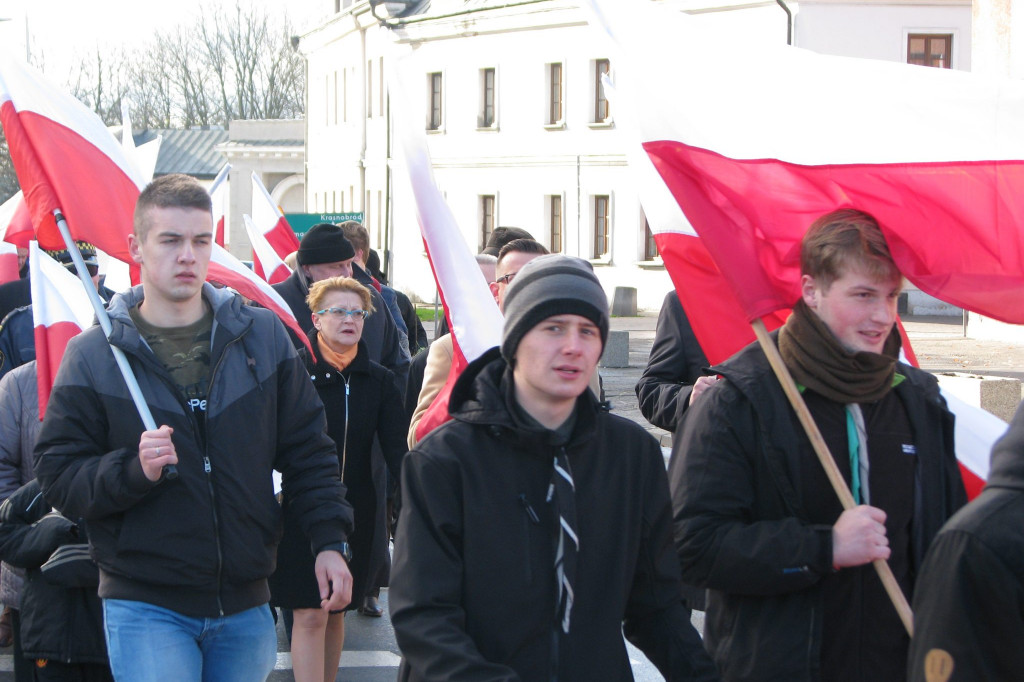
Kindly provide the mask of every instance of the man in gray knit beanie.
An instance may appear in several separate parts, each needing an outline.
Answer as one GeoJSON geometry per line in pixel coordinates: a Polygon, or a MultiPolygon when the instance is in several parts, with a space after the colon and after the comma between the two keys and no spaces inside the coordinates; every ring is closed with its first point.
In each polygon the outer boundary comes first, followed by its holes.
{"type": "Polygon", "coordinates": [[[718,678],[680,598],[679,565],[672,542],[672,520],[666,472],[660,447],[639,425],[608,412],[587,389],[608,335],[607,299],[589,264],[577,258],[548,254],[522,265],[504,291],[505,324],[502,343],[470,363],[458,377],[448,405],[452,420],[434,429],[405,455],[402,466],[402,506],[396,537],[390,594],[391,619],[403,658],[398,678],[402,682],[461,678],[625,682],[633,678],[622,634],[647,655],[667,680],[709,682],[718,678]]]}

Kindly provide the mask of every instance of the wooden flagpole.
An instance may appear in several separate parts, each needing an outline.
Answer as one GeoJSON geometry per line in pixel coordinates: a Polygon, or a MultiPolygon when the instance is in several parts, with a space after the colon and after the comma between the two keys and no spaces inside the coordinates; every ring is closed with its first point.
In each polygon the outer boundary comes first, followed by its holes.
{"type": "MultiPolygon", "coordinates": [[[[852,509],[857,505],[828,448],[775,344],[771,341],[763,320],[757,319],[751,323],[759,343],[800,421],[803,426],[833,488],[839,498],[844,510],[852,509]]],[[[873,564],[901,620],[909,635],[913,637],[913,621],[911,609],[887,562],[883,559],[874,559],[873,564]]]]}

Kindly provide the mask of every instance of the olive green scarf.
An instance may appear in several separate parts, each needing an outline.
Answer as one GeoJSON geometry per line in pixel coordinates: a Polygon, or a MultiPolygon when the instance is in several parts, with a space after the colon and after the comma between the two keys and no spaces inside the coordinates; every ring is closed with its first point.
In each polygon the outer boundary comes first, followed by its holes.
{"type": "Polygon", "coordinates": [[[845,404],[877,401],[886,395],[893,385],[896,364],[901,346],[899,331],[894,325],[881,354],[864,351],[851,352],[844,348],[822,320],[800,300],[778,334],[778,346],[784,362],[798,383],[833,401],[845,404]]]}

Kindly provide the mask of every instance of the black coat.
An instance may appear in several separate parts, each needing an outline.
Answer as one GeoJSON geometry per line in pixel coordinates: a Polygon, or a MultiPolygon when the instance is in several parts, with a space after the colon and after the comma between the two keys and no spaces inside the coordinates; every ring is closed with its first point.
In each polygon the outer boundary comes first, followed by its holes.
{"type": "Polygon", "coordinates": [[[993,449],[988,483],[978,497],[948,521],[932,544],[920,573],[913,599],[915,635],[911,642],[908,677],[913,682],[935,679],[925,675],[927,655],[937,648],[948,653],[953,663],[951,682],[1020,679],[1024,673],[1024,538],[1020,529],[1024,526],[1024,408],[1018,408],[1008,431],[993,449]]]}
{"type": "MultiPolygon", "coordinates": [[[[689,412],[674,442],[669,471],[680,561],[685,582],[709,588],[705,643],[726,680],[818,680],[822,625],[822,578],[832,571],[831,525],[815,526],[803,520],[799,476],[803,455],[809,451],[808,440],[759,346],[755,343],[712,370],[726,378],[709,389],[689,412]]],[[[918,567],[930,542],[947,518],[966,502],[953,445],[953,418],[939,392],[935,377],[901,363],[896,369],[907,378],[894,388],[902,402],[914,434],[917,456],[914,496],[915,512],[910,532],[912,565],[918,567]]]]}
{"type": "Polygon", "coordinates": [[[622,632],[650,658],[669,681],[717,679],[679,596],[679,566],[672,547],[670,507],[663,458],[656,442],[637,425],[601,409],[589,390],[577,399],[577,422],[566,449],[575,484],[579,551],[570,634],[557,635],[555,557],[558,521],[546,498],[556,450],[546,430],[526,425],[515,413],[511,372],[495,347],[468,366],[456,384],[451,401],[452,420],[436,429],[407,454],[402,470],[402,506],[397,533],[389,604],[396,637],[403,656],[399,680],[586,680],[633,680],[622,632]]]}
{"type": "MultiPolygon", "coordinates": [[[[350,608],[360,607],[364,595],[377,586],[369,584],[387,560],[389,539],[385,523],[386,484],[388,474],[397,481],[402,460],[407,449],[405,437],[409,422],[391,372],[370,359],[362,340],[352,364],[340,373],[324,361],[319,351],[315,330],[309,334],[314,353],[313,359],[305,358],[307,371],[324,405],[328,434],[335,442],[348,502],[352,505],[355,525],[349,539],[353,556],[350,566],[353,577],[353,596],[350,608]],[[375,438],[380,444],[380,450],[373,448],[375,438]]],[[[320,602],[313,572],[313,563],[308,542],[290,511],[289,498],[285,495],[285,531],[278,557],[278,568],[271,579],[272,603],[289,608],[315,608],[320,602]]]]}
{"type": "Polygon", "coordinates": [[[88,520],[93,555],[101,569],[101,597],[143,601],[195,617],[230,615],[268,602],[267,578],[274,569],[282,528],[272,471],[281,471],[284,492],[291,497],[312,545],[321,549],[345,540],[352,524],[351,508],[343,498],[334,443],[327,435],[323,407],[280,321],[268,310],[244,305],[240,296],[206,284],[201,293],[212,308],[214,319],[204,434],[164,365],[156,358],[131,321],[129,310],[144,296],[141,286],[115,296],[109,308],[112,326],[110,343],[124,350],[157,424],[171,425],[178,461],[178,478],[151,482],[144,476],[137,452],[142,424],[101,329],[96,325],[73,338],[66,349],[35,448],[35,471],[48,502],[69,517],[88,520]]]}
{"type": "MultiPolygon", "coordinates": [[[[398,330],[387,306],[376,289],[356,276],[356,280],[364,284],[370,292],[374,312],[365,319],[362,339],[366,344],[370,359],[390,370],[395,376],[396,386],[403,395],[410,359],[409,355],[401,347],[398,330]]],[[[272,286],[289,306],[303,331],[307,334],[314,329],[310,310],[306,302],[309,289],[299,270],[295,270],[286,280],[272,286]]],[[[297,349],[305,346],[289,328],[289,333],[297,349]]],[[[365,274],[353,265],[353,275],[365,274]]]]}
{"type": "Polygon", "coordinates": [[[104,664],[108,662],[104,638],[102,605],[97,593],[99,577],[97,566],[86,553],[84,528],[51,511],[43,499],[38,483],[33,480],[11,495],[0,507],[0,559],[28,571],[21,598],[20,621],[21,648],[26,658],[54,660],[64,663],[91,663],[104,664]],[[62,546],[67,554],[54,555],[62,546]],[[53,561],[42,568],[53,555],[53,561]]]}
{"type": "Polygon", "coordinates": [[[667,295],[663,303],[657,324],[655,337],[646,366],[635,388],[641,413],[653,425],[672,432],[677,431],[677,422],[686,411],[693,385],[704,373],[708,361],[696,338],[676,292],[671,290],[667,295]]]}

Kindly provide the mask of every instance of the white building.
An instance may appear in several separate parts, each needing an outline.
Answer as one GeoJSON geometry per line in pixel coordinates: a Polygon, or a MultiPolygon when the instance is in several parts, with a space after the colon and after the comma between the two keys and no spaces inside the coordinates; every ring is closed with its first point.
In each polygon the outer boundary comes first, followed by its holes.
{"type": "MultiPolygon", "coordinates": [[[[433,301],[435,289],[409,196],[390,179],[386,54],[395,38],[413,52],[422,89],[417,96],[437,179],[470,247],[479,251],[493,226],[521,226],[554,251],[590,259],[609,295],[620,285],[637,288],[639,308],[656,309],[671,284],[653,246],[626,161],[625,142],[599,84],[600,72],[615,68],[592,35],[577,4],[569,0],[396,0],[392,2],[335,0],[335,15],[301,37],[300,48],[308,60],[306,176],[306,212],[363,211],[375,247],[389,253],[392,284],[422,300],[433,301]]],[[[964,70],[971,68],[971,0],[852,0],[759,1],[660,0],[734,29],[737,42],[754,35],[784,42],[790,29],[794,45],[828,53],[901,61],[916,60],[964,70]]],[[[665,70],[667,84],[676,65],[651,65],[665,70]]]]}

